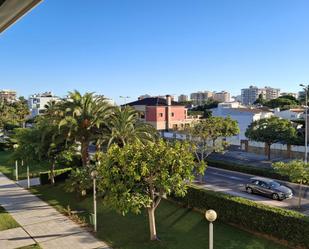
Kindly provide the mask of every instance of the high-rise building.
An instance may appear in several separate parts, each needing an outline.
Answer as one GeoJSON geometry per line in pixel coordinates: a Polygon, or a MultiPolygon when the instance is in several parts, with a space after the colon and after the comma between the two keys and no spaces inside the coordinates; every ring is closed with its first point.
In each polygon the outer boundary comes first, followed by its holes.
{"type": "Polygon", "coordinates": [[[213,95],[213,100],[220,102],[230,102],[230,93],[225,91],[220,91],[222,92],[214,92],[213,95]]]}
{"type": "Polygon", "coordinates": [[[203,91],[198,91],[200,92],[191,93],[190,97],[192,102],[194,103],[192,104],[198,105],[202,105],[204,102],[213,97],[213,92],[207,91],[201,92],[203,91]]]}
{"type": "Polygon", "coordinates": [[[250,105],[254,103],[259,97],[261,94],[265,100],[269,100],[277,98],[280,96],[280,89],[269,87],[259,88],[255,86],[250,86],[249,88],[245,88],[241,90],[241,102],[246,105],[250,105]]]}
{"type": "Polygon", "coordinates": [[[16,101],[16,91],[12,90],[0,90],[0,100],[2,100],[6,101],[10,103],[16,101]]]}
{"type": "Polygon", "coordinates": [[[263,89],[265,89],[266,100],[276,99],[276,98],[280,97],[280,89],[276,88],[268,87],[267,86],[263,89]]]}
{"type": "Polygon", "coordinates": [[[188,95],[186,95],[182,94],[178,96],[178,102],[184,102],[188,101],[188,95]]]}

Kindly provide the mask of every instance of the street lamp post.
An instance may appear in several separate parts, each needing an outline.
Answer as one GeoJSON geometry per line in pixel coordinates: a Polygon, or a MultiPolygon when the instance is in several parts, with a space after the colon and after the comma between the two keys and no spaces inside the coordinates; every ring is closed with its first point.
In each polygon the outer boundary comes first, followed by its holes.
{"type": "Polygon", "coordinates": [[[308,101],[308,88],[309,86],[303,85],[305,84],[300,84],[300,86],[302,86],[304,90],[305,94],[305,160],[304,160],[306,164],[308,160],[307,161],[308,150],[307,152],[308,142],[308,136],[307,132],[308,126],[307,128],[308,119],[307,114],[308,116],[308,105],[307,107],[308,101]]]}
{"type": "Polygon", "coordinates": [[[216,219],[217,217],[217,213],[213,210],[209,209],[211,210],[207,210],[205,214],[205,218],[209,221],[209,249],[213,249],[213,223],[216,219]]]}
{"type": "Polygon", "coordinates": [[[94,228],[94,232],[97,232],[97,211],[96,194],[96,180],[98,173],[96,170],[94,170],[91,172],[91,176],[93,179],[93,204],[94,214],[93,218],[94,228]]]}
{"type": "Polygon", "coordinates": [[[18,162],[16,159],[15,164],[15,171],[16,181],[18,181],[18,162]]]}

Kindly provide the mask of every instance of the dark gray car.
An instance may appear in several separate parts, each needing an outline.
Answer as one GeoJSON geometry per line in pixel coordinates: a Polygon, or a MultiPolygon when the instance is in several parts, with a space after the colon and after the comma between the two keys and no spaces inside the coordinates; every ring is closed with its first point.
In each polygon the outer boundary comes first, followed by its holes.
{"type": "Polygon", "coordinates": [[[282,200],[292,198],[293,194],[292,190],[289,188],[273,180],[265,178],[258,177],[255,177],[251,178],[249,183],[246,185],[246,189],[247,193],[252,194],[254,193],[257,194],[265,196],[270,197],[275,200],[282,200]]]}

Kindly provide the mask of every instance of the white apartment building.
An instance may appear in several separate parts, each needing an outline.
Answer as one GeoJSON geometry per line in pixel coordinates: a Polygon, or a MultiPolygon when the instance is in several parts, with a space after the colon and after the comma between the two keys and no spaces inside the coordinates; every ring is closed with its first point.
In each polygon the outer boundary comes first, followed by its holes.
{"type": "Polygon", "coordinates": [[[242,107],[239,103],[235,102],[230,102],[232,103],[223,103],[219,104],[217,108],[215,108],[211,109],[212,113],[213,116],[217,117],[221,117],[225,118],[229,116],[232,119],[237,121],[240,129],[240,133],[237,135],[232,138],[239,141],[243,139],[247,139],[245,135],[246,130],[250,124],[254,121],[264,118],[269,118],[274,115],[273,114],[272,112],[260,109],[252,108],[246,108],[242,107]]]}
{"type": "Polygon", "coordinates": [[[301,108],[295,108],[287,110],[280,110],[280,108],[275,108],[274,111],[274,115],[283,119],[291,120],[295,120],[304,118],[305,116],[304,111],[305,113],[305,109],[301,108]]]}
{"type": "Polygon", "coordinates": [[[38,115],[44,114],[44,113],[46,109],[46,105],[51,101],[59,101],[60,99],[60,98],[52,94],[52,92],[47,92],[39,94],[34,94],[30,96],[28,100],[28,104],[30,111],[30,117],[32,118],[38,115]]]}
{"type": "Polygon", "coordinates": [[[280,89],[269,87],[259,88],[255,86],[251,86],[248,88],[241,89],[241,102],[246,105],[252,105],[258,98],[261,93],[262,95],[265,100],[269,100],[277,98],[280,96],[280,89]]]}

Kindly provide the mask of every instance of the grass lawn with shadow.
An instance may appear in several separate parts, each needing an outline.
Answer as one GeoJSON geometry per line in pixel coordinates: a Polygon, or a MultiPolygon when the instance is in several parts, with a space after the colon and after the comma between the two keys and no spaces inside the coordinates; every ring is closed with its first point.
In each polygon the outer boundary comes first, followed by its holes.
{"type": "MultiPolygon", "coordinates": [[[[15,171],[15,162],[10,158],[12,153],[13,152],[5,151],[0,151],[0,172],[7,176],[9,178],[13,180],[17,179],[16,178],[15,171]]],[[[31,177],[38,177],[40,172],[43,172],[49,170],[49,168],[47,164],[43,162],[44,163],[38,164],[33,164],[29,165],[30,178],[31,177]]],[[[19,180],[28,178],[27,177],[27,168],[25,164],[24,164],[23,168],[20,163],[19,161],[19,163],[18,172],[19,180]]]]}
{"type": "MultiPolygon", "coordinates": [[[[138,215],[130,214],[123,216],[103,205],[103,201],[98,200],[98,228],[97,237],[108,243],[115,249],[197,249],[208,248],[208,224],[203,215],[197,212],[182,208],[175,204],[167,201],[162,201],[156,212],[157,231],[160,241],[153,242],[149,240],[148,218],[145,211],[138,215]]],[[[219,249],[286,249],[286,247],[244,231],[218,221],[214,223],[214,248],[219,249]]],[[[88,220],[89,214],[92,210],[93,199],[90,197],[80,200],[76,198],[75,194],[64,192],[62,183],[53,187],[46,185],[33,188],[32,192],[58,209],[62,212],[69,205],[72,210],[85,210],[83,216],[88,220]]]]}
{"type": "Polygon", "coordinates": [[[0,206],[0,231],[6,230],[8,229],[20,227],[20,225],[6,212],[4,208],[0,206]]]}

